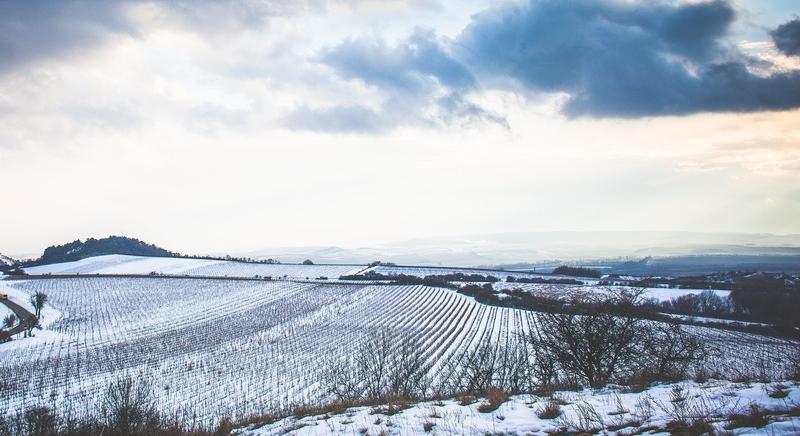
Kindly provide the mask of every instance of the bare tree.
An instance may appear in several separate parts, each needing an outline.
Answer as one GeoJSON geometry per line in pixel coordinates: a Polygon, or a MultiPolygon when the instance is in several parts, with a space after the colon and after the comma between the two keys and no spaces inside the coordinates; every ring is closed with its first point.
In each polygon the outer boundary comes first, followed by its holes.
{"type": "Polygon", "coordinates": [[[33,307],[35,311],[34,316],[39,320],[41,320],[41,313],[44,306],[48,300],[48,295],[40,291],[35,292],[30,298],[30,302],[33,307]]]}
{"type": "Polygon", "coordinates": [[[656,323],[643,318],[640,307],[642,290],[622,292],[588,302],[577,300],[572,301],[572,307],[577,308],[567,313],[543,313],[538,316],[537,332],[528,339],[544,365],[540,368],[542,379],[552,378],[551,364],[555,363],[561,373],[581,380],[592,387],[601,387],[613,378],[639,374],[662,379],[670,374],[683,374],[690,363],[698,358],[701,347],[699,340],[686,332],[677,324],[656,323]]]}
{"type": "Polygon", "coordinates": [[[16,316],[13,314],[9,314],[4,318],[3,323],[3,327],[7,329],[11,329],[14,325],[16,322],[16,316]]]}
{"type": "Polygon", "coordinates": [[[361,398],[364,392],[364,385],[361,380],[359,371],[354,358],[350,357],[341,358],[331,357],[325,364],[324,381],[327,391],[339,401],[354,401],[361,398]]]}
{"type": "Polygon", "coordinates": [[[622,368],[630,366],[636,358],[636,341],[640,334],[641,320],[633,317],[622,317],[607,313],[598,313],[583,315],[571,314],[546,313],[539,316],[540,341],[537,345],[543,347],[543,351],[553,357],[565,372],[579,377],[593,387],[604,386],[615,373],[622,368]]]}
{"type": "Polygon", "coordinates": [[[641,343],[641,349],[640,356],[642,360],[642,367],[640,371],[644,372],[650,378],[665,381],[676,380],[684,378],[691,364],[697,361],[703,353],[705,347],[698,337],[689,333],[676,322],[649,322],[645,330],[646,334],[641,343]]]}
{"type": "Polygon", "coordinates": [[[146,430],[158,424],[158,418],[153,394],[150,384],[143,379],[135,380],[127,375],[109,384],[103,399],[101,411],[106,425],[109,429],[111,434],[125,435],[148,434],[146,430]]]}
{"type": "Polygon", "coordinates": [[[426,363],[423,346],[417,341],[406,337],[398,340],[399,344],[393,354],[388,381],[388,393],[393,396],[408,398],[419,397],[424,397],[428,392],[432,383],[428,375],[428,367],[426,363]]]}
{"type": "Polygon", "coordinates": [[[48,436],[56,434],[58,426],[58,419],[55,413],[47,406],[38,406],[26,409],[23,418],[24,434],[31,436],[48,436]]]}
{"type": "Polygon", "coordinates": [[[414,340],[393,335],[385,331],[371,332],[365,341],[358,348],[354,356],[347,358],[333,358],[326,362],[325,381],[328,391],[341,401],[351,401],[363,398],[376,399],[391,397],[400,397],[411,398],[424,396],[430,387],[430,380],[427,375],[428,369],[425,360],[424,349],[414,340]]]}

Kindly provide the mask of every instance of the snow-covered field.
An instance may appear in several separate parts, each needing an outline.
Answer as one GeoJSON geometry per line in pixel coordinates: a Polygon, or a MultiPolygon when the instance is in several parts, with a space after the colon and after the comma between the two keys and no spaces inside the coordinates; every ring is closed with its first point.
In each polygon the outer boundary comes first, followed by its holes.
{"type": "MultiPolygon", "coordinates": [[[[497,282],[493,284],[493,288],[499,291],[513,289],[520,289],[533,294],[538,295],[561,299],[589,292],[608,294],[623,288],[619,286],[581,285],[545,284],[531,283],[503,282],[497,282]]],[[[706,290],[700,289],[653,288],[646,288],[643,297],[649,299],[653,299],[659,302],[666,301],[676,298],[682,295],[699,294],[706,290]]],[[[711,291],[723,298],[727,298],[731,292],[727,290],[713,290],[711,291]]]]}
{"type": "Polygon", "coordinates": [[[552,395],[563,403],[561,416],[553,419],[542,419],[537,414],[551,399],[532,395],[513,396],[494,411],[484,413],[478,410],[482,401],[466,404],[456,400],[421,402],[390,416],[385,413],[386,407],[359,407],[348,409],[342,413],[311,416],[300,418],[289,417],[261,427],[240,429],[238,433],[243,436],[255,436],[281,434],[303,435],[352,434],[419,435],[438,434],[461,435],[490,435],[503,434],[546,435],[561,431],[591,434],[603,430],[600,434],[636,434],[639,429],[665,429],[669,423],[683,418],[690,422],[701,419],[709,421],[716,431],[723,433],[730,424],[727,418],[733,414],[749,414],[752,405],[776,414],[765,427],[758,428],[745,426],[731,429],[732,434],[800,435],[800,416],[787,416],[786,411],[800,406],[800,387],[795,383],[785,383],[784,398],[769,397],[778,384],[755,383],[747,384],[712,381],[703,384],[689,383],[656,386],[639,393],[626,393],[619,390],[605,389],[600,391],[558,392],[552,395]]]}
{"type": "MultiPolygon", "coordinates": [[[[185,278],[80,277],[76,278],[0,282],[16,301],[25,302],[28,295],[41,290],[49,295],[50,306],[43,317],[47,330],[36,331],[37,337],[0,344],[0,410],[14,411],[26,406],[51,403],[77,411],[92,407],[109,382],[127,373],[153,382],[161,410],[192,415],[209,422],[224,416],[235,418],[301,402],[311,403],[329,398],[321,383],[328,358],[352,356],[371,331],[384,331],[416,339],[424,348],[431,378],[443,379],[457,369],[445,363],[461,362],[465,354],[479,346],[509,344],[536,327],[536,313],[484,305],[451,290],[421,286],[411,286],[185,278]]],[[[690,327],[712,345],[706,358],[710,367],[733,374],[767,369],[777,375],[786,369],[794,344],[781,340],[729,331],[690,327]]]]}
{"type": "MultiPolygon", "coordinates": [[[[561,299],[575,293],[598,292],[605,293],[617,287],[609,286],[597,286],[597,279],[578,278],[585,285],[540,284],[530,283],[504,282],[509,275],[516,278],[577,279],[573,277],[474,269],[398,266],[387,266],[381,265],[369,268],[365,265],[309,265],[287,264],[264,264],[217,260],[161,257],[148,257],[121,255],[106,255],[93,257],[77,261],[24,268],[27,272],[34,275],[53,274],[122,274],[145,275],[152,273],[168,275],[215,277],[265,277],[295,279],[315,279],[323,276],[333,281],[344,275],[350,275],[371,271],[386,275],[395,275],[402,274],[420,277],[461,273],[496,277],[502,280],[493,284],[494,289],[500,290],[517,288],[538,294],[561,299]]],[[[702,289],[682,289],[648,288],[645,297],[663,301],[683,295],[701,293],[702,289]]],[[[731,291],[719,290],[714,292],[723,297],[727,297],[731,291]]]]}
{"type": "Polygon", "coordinates": [[[284,278],[311,279],[323,276],[335,278],[345,274],[354,274],[365,268],[367,265],[308,265],[286,264],[263,264],[216,260],[163,257],[148,257],[121,255],[106,255],[83,259],[78,261],[44,265],[25,268],[26,272],[33,275],[54,274],[133,274],[138,275],[154,273],[168,275],[215,276],[241,277],[270,276],[274,278],[284,278]]]}

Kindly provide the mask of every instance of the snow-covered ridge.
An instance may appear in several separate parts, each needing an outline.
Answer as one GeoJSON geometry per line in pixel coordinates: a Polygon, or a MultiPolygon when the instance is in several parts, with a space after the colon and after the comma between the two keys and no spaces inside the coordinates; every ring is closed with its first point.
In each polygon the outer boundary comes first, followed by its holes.
{"type": "Polygon", "coordinates": [[[0,254],[0,266],[10,266],[15,264],[14,260],[2,254],[0,254]]]}

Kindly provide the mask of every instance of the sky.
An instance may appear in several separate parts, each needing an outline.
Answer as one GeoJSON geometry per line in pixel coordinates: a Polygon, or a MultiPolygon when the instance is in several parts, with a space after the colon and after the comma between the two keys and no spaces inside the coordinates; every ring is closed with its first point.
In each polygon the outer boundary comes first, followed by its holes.
{"type": "Polygon", "coordinates": [[[278,246],[362,246],[403,239],[527,231],[650,230],[800,234],[800,3],[781,0],[680,1],[580,0],[481,1],[477,0],[331,0],[253,1],[123,0],[112,2],[84,0],[0,2],[0,187],[0,253],[30,255],[52,244],[113,234],[133,236],[181,252],[245,251],[278,246]]]}

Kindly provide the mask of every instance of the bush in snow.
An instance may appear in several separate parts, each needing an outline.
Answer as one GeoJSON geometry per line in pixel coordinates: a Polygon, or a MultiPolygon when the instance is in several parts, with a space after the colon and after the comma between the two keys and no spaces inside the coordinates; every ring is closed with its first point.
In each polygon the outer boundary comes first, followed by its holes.
{"type": "Polygon", "coordinates": [[[578,379],[593,387],[600,387],[614,380],[618,381],[635,376],[645,376],[651,379],[670,380],[684,376],[690,364],[698,359],[701,349],[699,340],[689,334],[678,325],[653,322],[639,317],[638,308],[642,293],[624,291],[587,306],[576,300],[574,306],[589,309],[580,311],[542,313],[538,318],[536,333],[528,338],[541,363],[545,382],[552,382],[557,366],[558,376],[578,379]]]}

